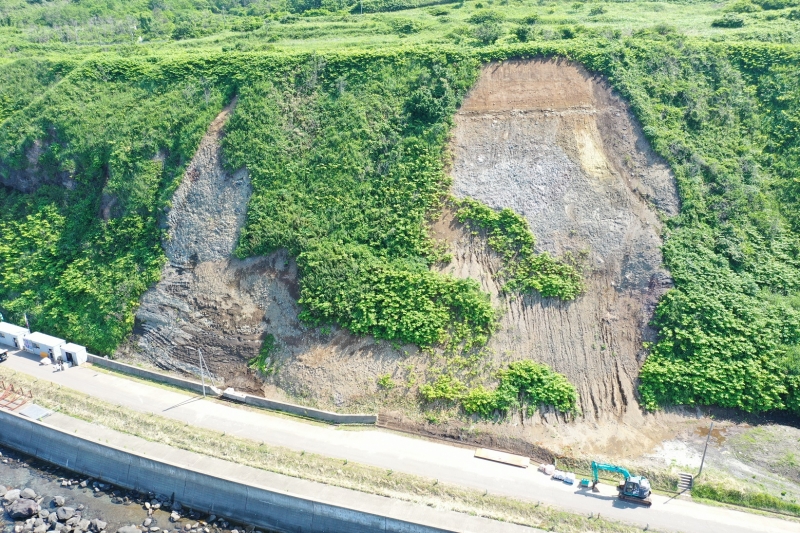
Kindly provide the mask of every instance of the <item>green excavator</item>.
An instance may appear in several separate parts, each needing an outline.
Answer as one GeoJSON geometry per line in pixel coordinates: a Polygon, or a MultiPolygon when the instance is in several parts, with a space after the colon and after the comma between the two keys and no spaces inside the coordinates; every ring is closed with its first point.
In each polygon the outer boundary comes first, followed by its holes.
{"type": "Polygon", "coordinates": [[[651,489],[649,481],[645,476],[631,476],[628,470],[622,467],[614,465],[599,463],[592,461],[592,472],[593,478],[591,487],[594,492],[600,492],[596,487],[598,480],[598,474],[600,470],[612,472],[620,474],[624,477],[624,482],[617,487],[618,491],[618,496],[620,500],[628,501],[650,507],[652,503],[650,499],[651,489]]]}

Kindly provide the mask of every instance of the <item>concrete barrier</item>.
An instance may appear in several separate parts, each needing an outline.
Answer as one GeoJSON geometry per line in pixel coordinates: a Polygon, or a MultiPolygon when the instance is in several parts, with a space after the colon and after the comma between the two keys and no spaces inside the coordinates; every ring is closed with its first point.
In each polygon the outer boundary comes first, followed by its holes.
{"type": "MultiPolygon", "coordinates": [[[[283,412],[336,424],[376,424],[378,415],[362,414],[343,414],[325,411],[280,401],[272,400],[239,392],[225,393],[207,383],[205,387],[207,395],[222,396],[228,399],[254,406],[283,412]]],[[[161,373],[141,368],[114,360],[94,355],[88,353],[88,362],[123,373],[171,385],[203,394],[203,385],[198,382],[161,373]]]]}
{"type": "Polygon", "coordinates": [[[258,407],[290,413],[296,415],[337,424],[376,424],[377,420],[377,415],[365,414],[343,414],[315,409],[293,404],[268,399],[238,392],[230,392],[226,390],[223,393],[223,397],[250,405],[258,407]]]}
{"type": "Polygon", "coordinates": [[[152,459],[105,444],[97,443],[0,409],[0,443],[21,452],[94,478],[133,490],[171,495],[183,505],[203,512],[235,517],[237,521],[280,531],[303,533],[331,532],[348,533],[440,533],[448,530],[303,498],[202,473],[162,461],[152,459]]]}
{"type": "MultiPolygon", "coordinates": [[[[94,365],[100,366],[123,373],[155,381],[164,383],[203,394],[204,388],[202,383],[141,368],[114,360],[87,353],[88,362],[94,365]]],[[[205,384],[205,394],[215,396],[221,396],[222,392],[209,384],[205,384]]]]}

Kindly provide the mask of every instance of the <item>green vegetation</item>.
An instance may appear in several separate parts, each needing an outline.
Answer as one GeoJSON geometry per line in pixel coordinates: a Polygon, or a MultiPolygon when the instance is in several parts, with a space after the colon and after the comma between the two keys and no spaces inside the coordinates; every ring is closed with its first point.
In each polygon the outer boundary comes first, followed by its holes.
{"type": "Polygon", "coordinates": [[[353,332],[427,346],[453,341],[470,347],[485,343],[494,326],[495,316],[488,299],[473,280],[459,280],[431,272],[428,267],[435,259],[433,243],[427,235],[425,220],[446,192],[443,152],[446,132],[458,101],[475,78],[474,60],[446,62],[397,57],[373,62],[366,68],[359,66],[368,59],[355,57],[336,61],[314,58],[284,72],[280,78],[252,79],[240,88],[240,102],[227,127],[224,148],[230,168],[246,167],[250,170],[254,189],[238,252],[241,257],[267,253],[283,247],[296,257],[300,271],[302,319],[316,326],[336,322],[353,332]]]}
{"type": "Polygon", "coordinates": [[[421,396],[427,401],[460,402],[466,413],[489,417],[496,413],[504,416],[512,409],[525,410],[529,415],[541,405],[552,406],[562,413],[574,413],[578,411],[577,404],[578,396],[575,387],[562,375],[554,372],[546,366],[530,360],[521,360],[509,364],[508,368],[497,371],[498,387],[492,392],[480,385],[470,390],[459,380],[447,374],[442,374],[432,383],[423,385],[420,390],[421,396]]]}
{"type": "MultiPolygon", "coordinates": [[[[201,74],[175,76],[161,68],[120,61],[93,60],[81,64],[30,105],[11,104],[20,110],[7,118],[0,127],[0,144],[4,155],[0,168],[3,178],[12,182],[40,184],[33,194],[23,194],[7,188],[0,188],[0,300],[7,316],[19,320],[25,312],[35,328],[72,338],[102,353],[111,353],[133,326],[133,312],[143,291],[158,279],[163,259],[157,216],[160,209],[166,206],[187,162],[225,97],[218,88],[211,87],[201,74]]],[[[3,69],[19,75],[13,79],[27,80],[20,70],[31,66],[31,73],[46,72],[37,88],[32,81],[22,86],[33,96],[67,70],[63,61],[46,67],[26,60],[3,69]]]]}
{"type": "MultiPolygon", "coordinates": [[[[16,322],[27,312],[34,328],[62,335],[109,354],[130,331],[139,296],[157,278],[163,259],[159,219],[207,125],[234,94],[240,99],[224,140],[228,166],[249,168],[255,188],[238,251],[242,257],[287,247],[300,266],[303,318],[310,324],[338,323],[354,332],[425,346],[447,345],[451,354],[480,347],[495,326],[495,312],[477,284],[433,273],[429,267],[442,258],[425,228],[446,200],[445,147],[453,113],[485,61],[525,57],[567,57],[604,76],[629,101],[655,151],[668,161],[680,187],[681,214],[667,223],[664,259],[676,283],[658,306],[654,323],[660,333],[640,374],[642,403],[652,410],[663,404],[711,404],[751,411],[800,410],[800,161],[799,10],[794,0],[671,3],[638,2],[595,5],[462,2],[439,6],[376,2],[364,12],[404,8],[404,12],[355,15],[356,2],[121,1],[0,2],[0,177],[33,193],[0,190],[0,308],[16,322]]],[[[582,291],[577,261],[534,253],[534,238],[517,215],[464,204],[458,216],[489,235],[490,245],[503,257],[505,289],[571,299],[582,291]]],[[[469,394],[470,411],[489,412],[495,392],[462,390],[452,381],[428,383],[433,397],[469,394]]],[[[546,399],[568,408],[567,394],[546,399]]]]}
{"type": "Polygon", "coordinates": [[[696,498],[701,498],[751,508],[769,510],[800,516],[800,504],[787,501],[773,495],[761,492],[743,491],[723,487],[712,484],[700,483],[695,483],[692,489],[692,496],[696,498]]]}
{"type": "Polygon", "coordinates": [[[466,198],[456,202],[457,208],[456,215],[460,222],[468,221],[473,225],[487,231],[489,246],[503,257],[504,271],[500,274],[508,279],[505,290],[527,292],[536,291],[547,297],[557,297],[564,300],[574,299],[583,289],[583,282],[581,274],[573,265],[555,260],[547,253],[535,254],[534,250],[535,242],[527,221],[520,215],[507,208],[498,212],[472,199],[466,198]]]}
{"type": "Polygon", "coordinates": [[[385,374],[378,377],[377,383],[379,387],[384,390],[390,390],[395,388],[397,384],[392,378],[390,374],[385,374]]]}
{"type": "Polygon", "coordinates": [[[256,369],[265,374],[273,373],[274,369],[272,357],[273,358],[278,349],[277,342],[273,334],[266,334],[262,343],[262,345],[257,356],[248,362],[248,366],[256,369]]]}

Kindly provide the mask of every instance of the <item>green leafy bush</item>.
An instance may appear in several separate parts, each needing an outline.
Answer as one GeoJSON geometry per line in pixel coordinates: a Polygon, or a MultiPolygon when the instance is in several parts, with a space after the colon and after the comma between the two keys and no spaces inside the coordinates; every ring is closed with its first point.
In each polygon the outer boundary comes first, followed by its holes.
{"type": "Polygon", "coordinates": [[[576,413],[578,397],[576,389],[564,376],[553,371],[546,366],[530,360],[523,360],[508,364],[508,368],[499,372],[499,386],[492,392],[480,386],[461,396],[461,403],[465,412],[487,417],[496,412],[504,413],[513,408],[527,409],[529,413],[542,405],[551,406],[561,412],[568,413],[576,413]]]}
{"type": "Polygon", "coordinates": [[[494,392],[486,389],[482,385],[470,390],[460,401],[466,413],[479,415],[487,418],[491,416],[497,408],[496,401],[496,397],[494,392]]]}
{"type": "Polygon", "coordinates": [[[500,24],[493,22],[484,22],[476,26],[473,31],[473,35],[477,41],[485,45],[490,45],[495,43],[503,34],[502,26],[500,24]]]}
{"type": "Polygon", "coordinates": [[[378,377],[377,381],[378,387],[384,390],[390,390],[395,388],[396,384],[392,378],[390,374],[385,374],[378,377]]]}
{"type": "Polygon", "coordinates": [[[460,400],[464,395],[466,391],[466,387],[462,382],[448,374],[442,374],[432,383],[426,384],[420,387],[420,394],[427,402],[442,401],[452,403],[460,400]]]}
{"type": "Polygon", "coordinates": [[[750,0],[738,0],[725,7],[725,11],[728,11],[736,13],[750,13],[758,11],[762,9],[758,4],[754,3],[750,0]]]}
{"type": "Polygon", "coordinates": [[[574,299],[582,292],[584,287],[581,275],[575,266],[555,260],[548,253],[535,254],[534,250],[535,240],[525,219],[510,209],[496,211],[472,199],[467,198],[456,201],[457,219],[461,222],[467,222],[479,228],[487,230],[489,246],[503,257],[503,270],[501,274],[506,280],[506,290],[526,292],[536,291],[547,297],[557,297],[564,300],[574,299]]]}
{"type": "Polygon", "coordinates": [[[718,19],[715,19],[711,24],[712,27],[725,28],[739,28],[744,26],[744,20],[742,17],[735,15],[729,13],[718,19]]]}
{"type": "Polygon", "coordinates": [[[491,10],[481,10],[472,14],[467,20],[469,23],[478,25],[488,23],[499,23],[505,21],[505,15],[500,12],[491,10]]]}
{"type": "Polygon", "coordinates": [[[416,20],[410,19],[391,19],[388,24],[392,27],[393,31],[401,35],[407,35],[419,32],[422,28],[422,24],[416,20]]]}
{"type": "Polygon", "coordinates": [[[533,39],[535,35],[535,30],[529,25],[521,24],[514,27],[512,31],[517,38],[520,42],[526,42],[533,39]]]}
{"type": "Polygon", "coordinates": [[[260,347],[258,355],[250,360],[248,361],[248,367],[256,369],[265,374],[271,374],[274,368],[272,365],[274,355],[278,352],[278,347],[276,339],[273,334],[266,334],[260,347]]]}

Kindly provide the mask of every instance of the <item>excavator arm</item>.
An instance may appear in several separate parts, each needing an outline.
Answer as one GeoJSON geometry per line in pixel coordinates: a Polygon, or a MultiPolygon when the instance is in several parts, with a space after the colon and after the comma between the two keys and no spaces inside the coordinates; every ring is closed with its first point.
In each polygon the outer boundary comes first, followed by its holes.
{"type": "Polygon", "coordinates": [[[612,472],[620,474],[623,476],[626,482],[631,476],[628,470],[619,466],[608,464],[598,463],[594,461],[592,463],[592,486],[591,484],[592,491],[596,492],[600,491],[596,487],[599,481],[599,472],[600,470],[612,472]]]}
{"type": "Polygon", "coordinates": [[[592,465],[593,483],[595,484],[599,482],[598,475],[600,470],[612,472],[617,473],[622,475],[626,481],[631,477],[631,475],[628,470],[622,467],[614,465],[599,463],[593,461],[592,465]]]}

